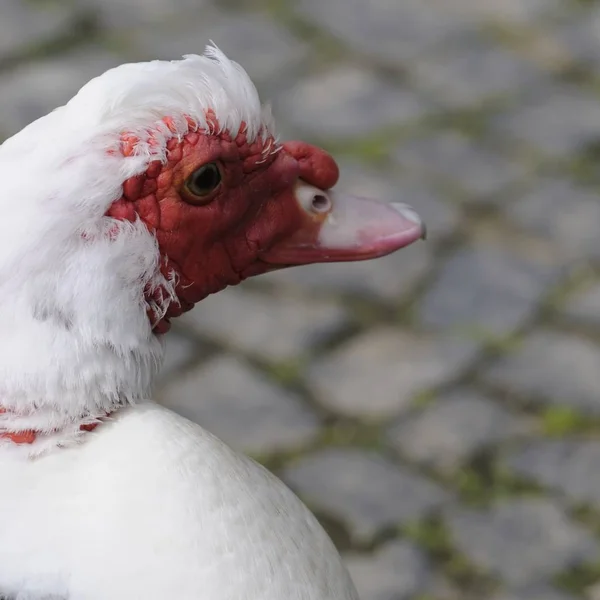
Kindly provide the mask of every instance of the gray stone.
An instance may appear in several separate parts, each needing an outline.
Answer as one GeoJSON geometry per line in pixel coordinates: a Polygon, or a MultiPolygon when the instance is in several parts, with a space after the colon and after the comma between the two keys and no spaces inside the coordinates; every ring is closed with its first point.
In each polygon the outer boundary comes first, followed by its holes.
{"type": "Polygon", "coordinates": [[[403,140],[398,146],[395,152],[395,157],[400,165],[409,172],[445,183],[449,182],[471,196],[470,200],[481,202],[490,202],[492,197],[512,185],[524,179],[526,171],[523,165],[513,158],[495,150],[458,132],[443,131],[423,134],[403,140]]]}
{"type": "Polygon", "coordinates": [[[296,0],[293,5],[296,12],[303,17],[326,29],[345,42],[349,47],[372,55],[395,64],[399,62],[409,62],[425,52],[436,47],[443,47],[449,40],[463,36],[466,31],[472,29],[473,24],[466,21],[465,15],[458,13],[448,0],[403,0],[399,2],[395,0],[329,0],[325,3],[321,0],[296,0]]]}
{"type": "Polygon", "coordinates": [[[475,391],[463,388],[440,396],[421,413],[402,421],[390,429],[389,440],[398,450],[414,460],[444,470],[452,470],[457,468],[476,451],[505,440],[526,430],[527,424],[513,416],[504,409],[494,404],[486,397],[475,391]]]}
{"type": "Polygon", "coordinates": [[[597,283],[592,286],[578,292],[569,299],[563,310],[564,315],[570,320],[581,325],[593,325],[600,328],[600,283],[597,283]]]}
{"type": "Polygon", "coordinates": [[[487,382],[510,393],[527,398],[527,401],[543,405],[563,405],[597,414],[600,410],[600,351],[597,345],[585,339],[548,330],[540,330],[528,336],[518,348],[489,367],[483,376],[487,382]]]}
{"type": "Polygon", "coordinates": [[[299,447],[311,441],[319,429],[318,419],[301,400],[298,396],[275,386],[262,376],[234,357],[224,355],[218,356],[189,373],[174,380],[158,394],[158,400],[164,405],[201,425],[237,449],[260,455],[299,447]]]}
{"type": "Polygon", "coordinates": [[[584,10],[573,12],[572,18],[558,23],[549,34],[564,47],[570,59],[596,68],[600,65],[600,48],[598,41],[600,34],[600,7],[589,2],[584,10]]]}
{"type": "Polygon", "coordinates": [[[68,101],[86,81],[123,62],[118,56],[96,48],[87,47],[75,53],[50,60],[28,63],[11,72],[0,75],[0,132],[9,135],[15,133],[34,120],[46,114],[58,106],[68,101]]]}
{"type": "Polygon", "coordinates": [[[176,331],[173,331],[165,336],[165,358],[157,379],[159,385],[175,374],[183,367],[193,361],[195,357],[200,353],[200,344],[181,334],[176,331]]]}
{"type": "Polygon", "coordinates": [[[549,17],[559,12],[564,3],[560,0],[506,0],[448,0],[448,4],[456,10],[460,10],[467,18],[473,18],[480,22],[493,23],[509,25],[538,25],[544,18],[549,17]]]}
{"type": "Polygon", "coordinates": [[[370,538],[383,528],[421,518],[450,499],[449,495],[438,486],[403,467],[396,465],[374,452],[351,449],[329,448],[304,457],[284,470],[283,479],[313,507],[345,521],[353,537],[358,540],[370,538]]]}
{"type": "Polygon", "coordinates": [[[498,503],[489,512],[458,510],[449,514],[447,521],[452,538],[458,550],[486,572],[499,577],[513,586],[524,586],[543,582],[562,571],[593,561],[597,557],[598,545],[591,535],[568,519],[564,513],[552,502],[542,499],[522,499],[498,503]]]}
{"type": "Polygon", "coordinates": [[[524,87],[531,88],[545,81],[546,77],[533,63],[479,35],[466,37],[445,50],[441,55],[427,56],[414,62],[412,73],[416,86],[430,96],[435,97],[438,104],[451,109],[462,109],[479,106],[483,102],[509,97],[521,92],[524,87]]]}
{"type": "Polygon", "coordinates": [[[600,442],[593,440],[548,440],[540,439],[529,443],[519,450],[513,452],[507,459],[506,463],[509,468],[520,475],[534,480],[541,485],[561,492],[573,503],[584,503],[600,506],[600,442]]]}
{"type": "Polygon", "coordinates": [[[447,335],[423,337],[389,327],[381,327],[370,331],[353,339],[333,354],[315,361],[309,369],[308,384],[320,402],[332,410],[348,416],[379,419],[399,414],[409,409],[416,395],[458,378],[477,356],[478,344],[457,336],[447,335]]]}
{"type": "Polygon", "coordinates": [[[208,297],[180,319],[183,325],[206,337],[274,362],[292,359],[307,352],[311,348],[344,328],[348,321],[347,312],[336,303],[324,300],[310,299],[275,292],[269,295],[238,288],[230,288],[218,294],[208,297]]]}
{"type": "Polygon", "coordinates": [[[339,138],[364,135],[391,125],[396,126],[418,120],[426,113],[427,109],[423,101],[412,91],[395,85],[384,79],[378,77],[370,70],[356,66],[340,66],[298,81],[293,87],[274,97],[273,102],[275,114],[286,115],[286,120],[299,131],[303,131],[318,138],[329,137],[339,138]]]}
{"type": "Polygon", "coordinates": [[[600,582],[594,584],[586,590],[586,594],[589,598],[589,600],[600,600],[600,582]]]}
{"type": "Polygon", "coordinates": [[[426,327],[459,329],[497,335],[509,335],[531,318],[550,287],[558,281],[561,269],[520,256],[504,248],[491,245],[475,244],[459,250],[442,267],[439,275],[417,306],[417,316],[426,327]]]}
{"type": "Polygon", "coordinates": [[[539,181],[533,189],[515,202],[507,205],[506,214],[521,227],[555,243],[564,256],[575,259],[591,256],[600,257],[599,233],[600,229],[600,205],[596,191],[577,187],[572,181],[549,179],[539,181]]]}
{"type": "Polygon", "coordinates": [[[255,82],[270,82],[293,70],[307,54],[307,47],[274,21],[258,12],[246,13],[225,13],[215,10],[203,10],[166,26],[160,21],[155,27],[136,30],[128,38],[142,59],[178,59],[186,54],[202,52],[210,39],[232,59],[240,63],[255,82]]]}
{"type": "Polygon", "coordinates": [[[588,145],[597,142],[600,135],[600,105],[594,95],[574,86],[569,87],[565,85],[557,86],[553,85],[541,87],[530,100],[508,110],[496,119],[494,125],[495,135],[511,138],[519,142],[523,142],[543,154],[555,159],[560,158],[567,159],[574,153],[583,149],[588,145]]]}
{"type": "Polygon", "coordinates": [[[516,589],[499,593],[493,596],[492,600],[578,600],[574,596],[557,590],[547,585],[535,585],[519,589],[516,589]]]}
{"type": "Polygon", "coordinates": [[[2,0],[2,14],[0,20],[0,59],[4,56],[15,56],[29,46],[38,43],[55,39],[69,33],[72,25],[72,12],[62,5],[51,3],[44,4],[40,3],[26,2],[22,0],[2,0]]]}
{"type": "Polygon", "coordinates": [[[345,555],[344,559],[358,590],[361,600],[408,600],[428,590],[432,577],[431,566],[427,558],[419,549],[409,542],[401,540],[395,540],[384,545],[374,553],[369,555],[354,553],[345,555]]]}
{"type": "MultiPolygon", "coordinates": [[[[184,17],[191,18],[203,13],[211,5],[211,0],[129,0],[125,3],[121,0],[79,0],[80,6],[94,12],[102,27],[113,30],[126,30],[129,34],[131,29],[138,26],[156,23],[166,24],[170,21],[180,20],[184,17]]],[[[192,48],[187,52],[194,52],[192,48]]]]}

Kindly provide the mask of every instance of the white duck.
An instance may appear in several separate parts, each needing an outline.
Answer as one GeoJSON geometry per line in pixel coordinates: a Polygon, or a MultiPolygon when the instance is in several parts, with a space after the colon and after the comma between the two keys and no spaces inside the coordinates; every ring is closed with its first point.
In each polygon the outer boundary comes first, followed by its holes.
{"type": "Polygon", "coordinates": [[[336,163],[326,152],[301,142],[278,145],[269,113],[261,108],[257,92],[242,68],[213,47],[202,56],[189,56],[181,61],[122,65],[89,82],[69,103],[27,127],[0,146],[0,330],[0,595],[9,598],[67,598],[71,600],[340,600],[358,597],[334,546],[310,512],[279,480],[250,460],[234,452],[202,428],[148,400],[163,351],[162,335],[174,318],[207,295],[274,268],[321,261],[356,260],[383,255],[419,239],[425,233],[421,221],[410,208],[330,193],[338,175],[336,163]]]}

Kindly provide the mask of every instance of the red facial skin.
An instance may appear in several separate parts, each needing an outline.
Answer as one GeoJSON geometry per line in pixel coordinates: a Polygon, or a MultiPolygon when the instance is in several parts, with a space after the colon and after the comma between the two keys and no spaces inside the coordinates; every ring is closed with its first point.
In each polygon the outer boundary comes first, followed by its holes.
{"type": "Polygon", "coordinates": [[[159,161],[152,162],[145,173],[124,182],[122,197],[111,205],[106,215],[119,219],[135,220],[137,214],[156,236],[163,261],[163,274],[175,269],[178,276],[176,291],[180,304],[172,303],[163,319],[156,323],[151,315],[154,333],[165,333],[170,327],[169,319],[190,310],[196,302],[230,285],[234,285],[248,277],[271,270],[271,266],[260,260],[260,253],[298,229],[306,222],[307,215],[299,206],[294,195],[294,187],[299,178],[325,191],[337,183],[339,172],[334,159],[323,150],[301,142],[289,142],[263,162],[263,149],[273,140],[263,143],[260,138],[250,145],[242,132],[234,140],[227,134],[212,135],[195,131],[188,134],[180,142],[174,138],[168,142],[168,161],[164,165],[159,161]],[[222,179],[216,190],[200,202],[185,187],[186,180],[200,167],[211,162],[219,163],[222,179]]]}

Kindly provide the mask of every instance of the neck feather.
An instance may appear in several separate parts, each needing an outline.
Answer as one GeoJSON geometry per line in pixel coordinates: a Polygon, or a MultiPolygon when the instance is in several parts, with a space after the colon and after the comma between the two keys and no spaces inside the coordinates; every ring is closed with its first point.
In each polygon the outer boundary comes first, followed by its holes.
{"type": "MultiPolygon", "coordinates": [[[[141,401],[149,397],[153,379],[162,362],[163,344],[151,331],[145,292],[150,287],[162,286],[168,289],[173,285],[160,272],[158,250],[155,239],[141,222],[121,222],[108,219],[97,231],[74,236],[60,260],[46,261],[28,277],[22,277],[17,273],[0,283],[0,389],[0,433],[32,430],[46,434],[46,445],[50,438],[74,438],[80,435],[82,425],[89,425],[124,405],[141,401]]],[[[50,248],[46,258],[54,254],[50,248]]]]}

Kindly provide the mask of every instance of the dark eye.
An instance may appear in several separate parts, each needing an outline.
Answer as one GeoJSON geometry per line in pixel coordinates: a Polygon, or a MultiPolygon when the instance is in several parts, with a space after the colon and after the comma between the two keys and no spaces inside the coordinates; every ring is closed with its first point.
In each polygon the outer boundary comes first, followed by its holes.
{"type": "Polygon", "coordinates": [[[221,174],[219,168],[216,163],[209,163],[199,168],[190,175],[186,181],[185,186],[190,195],[191,195],[200,201],[217,188],[221,181],[221,174]]]}

